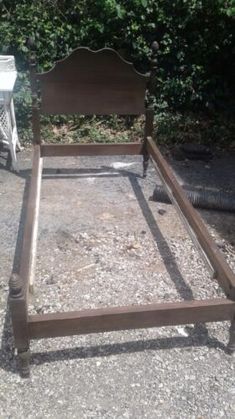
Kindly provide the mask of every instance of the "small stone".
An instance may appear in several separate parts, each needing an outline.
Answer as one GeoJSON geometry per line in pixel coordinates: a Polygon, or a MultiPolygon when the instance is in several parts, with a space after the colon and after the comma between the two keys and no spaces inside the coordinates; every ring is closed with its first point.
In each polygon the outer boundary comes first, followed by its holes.
{"type": "Polygon", "coordinates": [[[216,243],[219,248],[219,249],[223,250],[227,250],[226,249],[225,243],[221,240],[217,240],[219,241],[216,241],[216,243]]]}
{"type": "Polygon", "coordinates": [[[141,247],[139,243],[138,242],[134,242],[128,245],[127,246],[127,250],[131,250],[138,249],[141,247]]]}
{"type": "Polygon", "coordinates": [[[54,275],[53,274],[46,280],[46,284],[48,285],[52,285],[56,283],[55,278],[54,280],[54,275]]]}
{"type": "Polygon", "coordinates": [[[166,212],[167,211],[163,209],[159,209],[158,212],[160,215],[164,215],[166,212]]]}

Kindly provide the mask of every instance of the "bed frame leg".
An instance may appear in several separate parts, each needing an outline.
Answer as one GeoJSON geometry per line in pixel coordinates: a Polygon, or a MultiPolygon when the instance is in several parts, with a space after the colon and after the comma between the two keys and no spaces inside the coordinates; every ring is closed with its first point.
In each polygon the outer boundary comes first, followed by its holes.
{"type": "Polygon", "coordinates": [[[27,349],[22,349],[18,350],[19,364],[21,376],[24,378],[28,378],[30,374],[30,352],[29,348],[25,348],[27,349]]]}
{"type": "Polygon", "coordinates": [[[23,294],[23,282],[21,278],[18,274],[14,273],[10,277],[9,286],[10,290],[9,303],[11,314],[15,346],[17,350],[20,365],[20,369],[22,377],[29,377],[29,363],[30,359],[29,344],[28,323],[27,318],[27,303],[26,298],[23,294]]]}
{"type": "Polygon", "coordinates": [[[235,317],[234,317],[231,323],[230,329],[230,333],[229,342],[227,348],[230,354],[234,354],[235,352],[235,317]]]}
{"type": "Polygon", "coordinates": [[[149,161],[150,157],[148,153],[144,153],[143,156],[143,178],[146,178],[147,174],[147,170],[149,165],[149,161]]]}

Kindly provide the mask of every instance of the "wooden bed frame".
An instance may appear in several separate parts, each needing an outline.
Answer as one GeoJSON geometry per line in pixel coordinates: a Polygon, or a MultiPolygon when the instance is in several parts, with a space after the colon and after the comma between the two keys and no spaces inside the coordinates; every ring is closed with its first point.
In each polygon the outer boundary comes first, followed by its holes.
{"type": "Polygon", "coordinates": [[[31,339],[94,333],[99,332],[204,322],[210,322],[230,320],[231,324],[228,351],[231,353],[235,351],[235,276],[210,236],[198,212],[193,208],[152,138],[154,110],[154,82],[157,66],[157,55],[158,45],[155,41],[152,46],[151,70],[148,75],[138,74],[131,63],[127,62],[114,50],[107,48],[95,52],[87,48],[77,48],[66,58],[60,61],[48,72],[37,74],[35,55],[33,51],[30,64],[32,96],[33,148],[32,172],[27,207],[19,272],[14,272],[9,280],[10,294],[10,308],[15,342],[20,362],[22,376],[28,377],[30,360],[29,345],[31,339]],[[145,177],[150,157],[170,197],[209,269],[213,278],[216,278],[225,293],[225,298],[140,305],[32,315],[28,315],[28,294],[33,285],[33,275],[35,264],[37,231],[43,158],[49,156],[91,156],[93,155],[143,155],[143,176],[145,177]],[[78,113],[86,115],[94,114],[145,115],[145,128],[142,142],[118,144],[96,144],[50,145],[41,142],[40,131],[40,114],[73,114],[78,113]],[[38,82],[40,86],[40,106],[39,103],[38,82]]]}

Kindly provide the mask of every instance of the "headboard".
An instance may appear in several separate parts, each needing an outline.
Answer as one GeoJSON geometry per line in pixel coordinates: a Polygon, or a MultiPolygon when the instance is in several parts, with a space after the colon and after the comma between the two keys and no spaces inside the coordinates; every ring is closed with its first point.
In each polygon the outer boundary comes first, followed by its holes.
{"type": "Polygon", "coordinates": [[[145,109],[145,94],[148,77],[140,73],[135,70],[132,63],[126,61],[115,51],[109,48],[105,48],[97,51],[93,51],[88,48],[80,47],[75,50],[66,58],[57,62],[53,68],[47,72],[41,73],[37,73],[36,76],[39,81],[41,92],[41,112],[45,114],[69,114],[78,113],[86,115],[92,114],[103,115],[111,114],[130,115],[138,115],[144,113],[145,109]]]}

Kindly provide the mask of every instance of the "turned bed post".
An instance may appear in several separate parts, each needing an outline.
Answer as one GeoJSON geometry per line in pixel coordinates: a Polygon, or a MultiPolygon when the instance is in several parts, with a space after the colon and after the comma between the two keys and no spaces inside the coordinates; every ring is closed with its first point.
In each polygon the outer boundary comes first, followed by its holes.
{"type": "Polygon", "coordinates": [[[29,38],[28,43],[30,50],[29,64],[30,76],[31,95],[32,97],[32,122],[33,140],[33,144],[41,144],[40,125],[40,116],[38,98],[38,88],[36,72],[36,54],[34,48],[34,42],[33,38],[29,38]]]}
{"type": "Polygon", "coordinates": [[[12,324],[14,336],[15,347],[17,351],[20,363],[20,367],[21,373],[23,377],[28,377],[30,372],[29,367],[30,356],[29,347],[28,319],[26,295],[24,291],[24,285],[21,277],[17,274],[13,273],[9,281],[9,302],[11,314],[12,324]]]}
{"type": "Polygon", "coordinates": [[[229,332],[230,334],[229,338],[229,342],[227,348],[230,354],[231,354],[235,353],[235,315],[233,319],[234,320],[232,320],[229,332]]]}
{"type": "Polygon", "coordinates": [[[159,48],[159,44],[154,40],[151,47],[152,50],[150,62],[150,75],[147,87],[147,100],[145,116],[146,116],[145,123],[144,137],[143,152],[143,177],[145,178],[147,174],[147,171],[150,157],[149,153],[147,149],[147,137],[152,137],[153,133],[154,111],[155,87],[155,81],[157,69],[157,65],[158,61],[157,59],[157,55],[159,48]]]}

